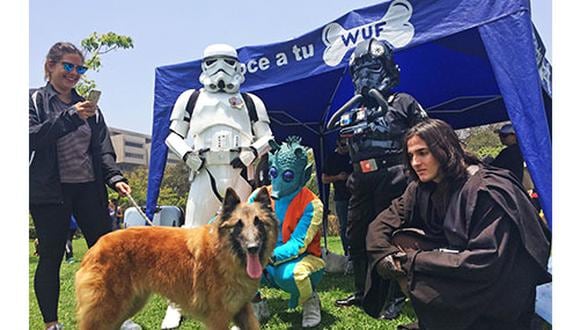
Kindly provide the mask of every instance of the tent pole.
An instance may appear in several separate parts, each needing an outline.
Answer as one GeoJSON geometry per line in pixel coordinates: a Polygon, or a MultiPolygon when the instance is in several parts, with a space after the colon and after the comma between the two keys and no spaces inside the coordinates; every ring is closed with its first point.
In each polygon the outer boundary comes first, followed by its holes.
{"type": "MultiPolygon", "coordinates": [[[[319,140],[319,158],[321,161],[320,172],[324,168],[325,156],[324,148],[325,144],[326,129],[325,120],[332,105],[334,99],[348,68],[346,65],[327,103],[327,106],[319,122],[318,130],[319,140]]],[[[327,240],[328,232],[328,216],[330,212],[329,207],[329,199],[330,185],[323,184],[321,178],[321,173],[316,172],[319,182],[320,192],[323,204],[323,229],[324,247],[328,253],[328,244],[327,240]]]]}

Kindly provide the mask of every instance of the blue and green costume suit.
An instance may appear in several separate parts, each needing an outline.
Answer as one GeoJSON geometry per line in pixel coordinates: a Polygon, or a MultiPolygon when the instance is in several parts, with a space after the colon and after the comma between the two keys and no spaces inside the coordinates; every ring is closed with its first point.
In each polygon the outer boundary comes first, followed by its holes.
{"type": "MultiPolygon", "coordinates": [[[[325,264],[321,257],[320,236],[320,228],[322,224],[323,204],[314,193],[304,186],[302,189],[272,201],[272,207],[279,220],[279,232],[271,263],[266,267],[262,281],[271,286],[282,289],[290,294],[289,308],[294,308],[303,303],[311,296],[315,288],[322,278],[325,264]]],[[[257,193],[256,189],[249,198],[249,202],[252,203],[257,193]]],[[[269,192],[272,186],[268,186],[269,192]]]]}

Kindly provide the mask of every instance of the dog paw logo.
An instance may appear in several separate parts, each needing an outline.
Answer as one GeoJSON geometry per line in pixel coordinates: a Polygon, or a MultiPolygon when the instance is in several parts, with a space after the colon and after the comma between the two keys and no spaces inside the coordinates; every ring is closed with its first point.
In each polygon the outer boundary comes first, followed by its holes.
{"type": "Polygon", "coordinates": [[[406,0],[394,0],[389,7],[385,15],[380,20],[346,30],[339,24],[334,22],[327,25],[323,28],[322,35],[322,39],[326,47],[323,54],[323,59],[328,66],[337,66],[342,60],[348,51],[356,46],[360,41],[369,39],[373,37],[380,40],[386,40],[397,48],[403,47],[411,41],[414,35],[414,26],[409,22],[413,9],[410,3],[406,0]]]}

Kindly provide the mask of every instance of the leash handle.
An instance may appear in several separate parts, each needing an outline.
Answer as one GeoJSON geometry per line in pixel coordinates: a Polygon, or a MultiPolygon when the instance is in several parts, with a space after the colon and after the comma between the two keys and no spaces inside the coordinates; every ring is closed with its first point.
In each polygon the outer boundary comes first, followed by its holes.
{"type": "Polygon", "coordinates": [[[142,210],[131,195],[132,194],[127,193],[126,195],[131,203],[136,208],[138,212],[146,221],[149,225],[154,226],[155,226],[153,223],[142,210]]]}

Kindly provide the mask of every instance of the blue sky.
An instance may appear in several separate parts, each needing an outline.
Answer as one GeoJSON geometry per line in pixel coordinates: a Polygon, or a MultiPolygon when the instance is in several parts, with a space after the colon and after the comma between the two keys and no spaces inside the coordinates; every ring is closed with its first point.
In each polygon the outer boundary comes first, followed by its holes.
{"type": "MultiPolygon", "coordinates": [[[[91,9],[72,0],[55,1],[29,0],[29,83],[30,87],[43,85],[43,60],[50,46],[58,41],[69,41],[77,44],[92,32],[102,33],[111,31],[119,34],[132,36],[135,48],[106,54],[103,58],[103,66],[100,72],[88,74],[103,92],[100,103],[109,126],[151,134],[154,78],[154,69],[158,66],[183,62],[199,58],[207,45],[219,42],[228,43],[237,48],[242,46],[267,44],[294,38],[321,26],[341,16],[350,10],[380,3],[384,0],[353,0],[347,1],[325,0],[300,0],[276,2],[268,1],[221,1],[219,7],[206,2],[180,0],[159,2],[144,5],[136,1],[102,0],[91,9]]],[[[551,58],[551,0],[532,0],[532,15],[548,49],[548,57],[551,58]]]]}

